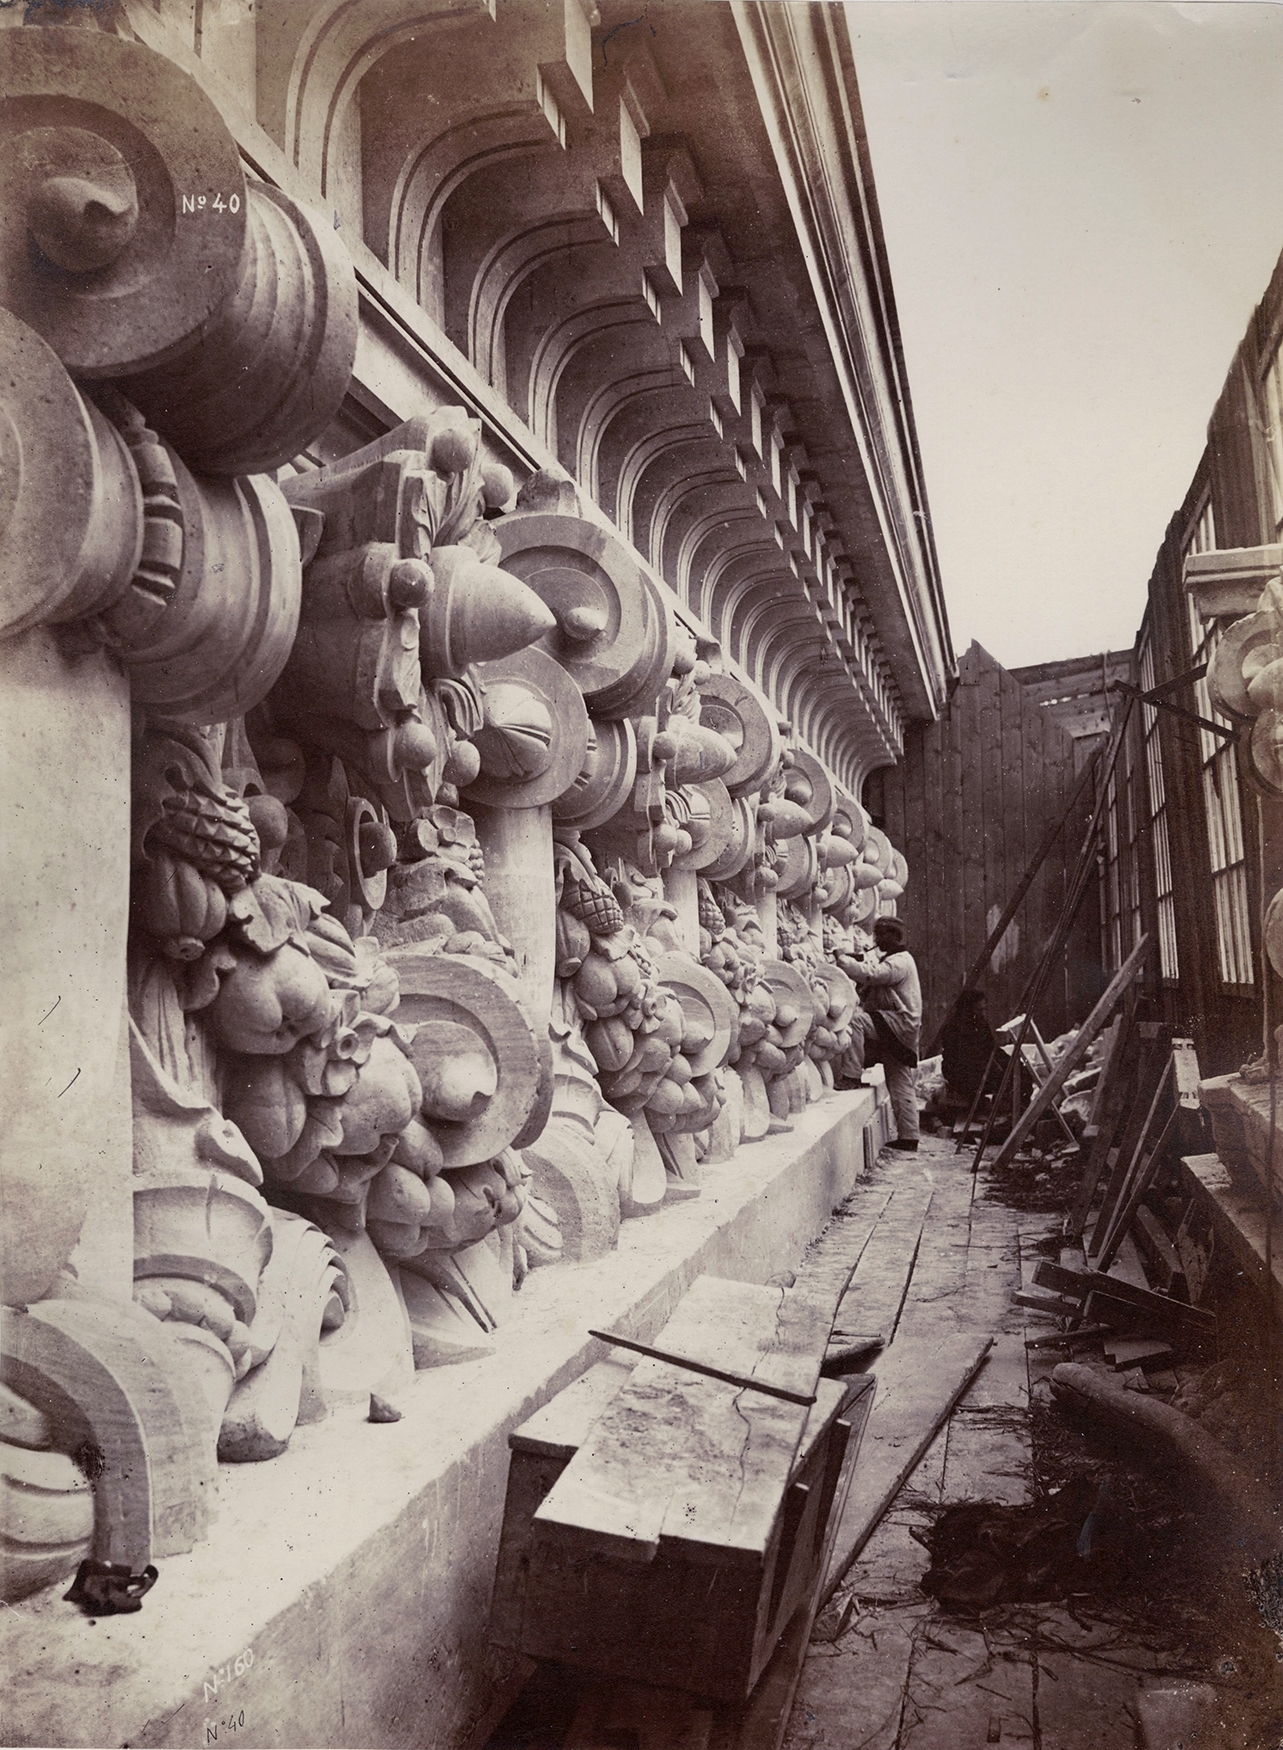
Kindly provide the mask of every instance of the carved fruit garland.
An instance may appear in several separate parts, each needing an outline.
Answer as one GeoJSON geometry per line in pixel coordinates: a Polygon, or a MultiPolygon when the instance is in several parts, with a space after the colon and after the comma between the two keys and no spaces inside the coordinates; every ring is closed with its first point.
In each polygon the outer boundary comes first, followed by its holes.
{"type": "Polygon", "coordinates": [[[687,1024],[679,1001],[661,982],[636,932],[625,924],[623,910],[608,884],[598,876],[583,845],[561,842],[556,847],[559,893],[557,936],[557,975],[568,980],[578,1012],[585,1023],[585,1040],[599,1071],[602,1094],[610,1104],[630,1117],[643,1113],[651,1130],[702,1129],[712,1122],[723,1097],[713,1074],[694,1076],[690,1061],[708,1042],[694,1037],[686,1041],[687,1024]]]}

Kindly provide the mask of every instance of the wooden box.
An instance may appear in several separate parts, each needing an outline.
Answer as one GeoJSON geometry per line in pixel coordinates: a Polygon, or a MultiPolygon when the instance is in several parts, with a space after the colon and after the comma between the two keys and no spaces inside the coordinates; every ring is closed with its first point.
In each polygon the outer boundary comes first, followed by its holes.
{"type": "Polygon", "coordinates": [[[873,1376],[860,1374],[844,1381],[821,1380],[761,1560],[746,1560],[742,1551],[728,1550],[697,1560],[691,1546],[669,1547],[662,1540],[651,1561],[639,1561],[596,1550],[570,1553],[539,1535],[534,1516],[608,1404],[631,1376],[630,1366],[616,1359],[596,1366],[514,1432],[503,1529],[491,1618],[491,1639],[529,1655],[651,1685],[683,1689],[712,1699],[734,1702],[746,1700],[788,1626],[816,1597],[873,1392],[873,1376]]]}

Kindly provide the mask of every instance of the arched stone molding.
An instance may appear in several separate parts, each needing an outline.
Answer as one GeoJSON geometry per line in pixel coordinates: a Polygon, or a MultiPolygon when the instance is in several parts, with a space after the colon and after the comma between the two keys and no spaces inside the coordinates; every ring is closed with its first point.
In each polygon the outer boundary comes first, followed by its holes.
{"type": "Polygon", "coordinates": [[[792,722],[796,720],[796,701],[794,695],[797,679],[821,664],[827,646],[809,604],[801,603],[795,610],[779,605],[775,614],[767,619],[754,643],[754,655],[765,690],[792,722]]]}
{"type": "Polygon", "coordinates": [[[335,149],[344,112],[364,78],[384,57],[422,35],[453,45],[469,35],[480,36],[479,65],[492,67],[496,76],[511,72],[499,50],[512,41],[514,59],[527,58],[528,72],[554,88],[559,104],[591,107],[591,7],[569,0],[560,5],[509,3],[495,13],[486,0],[326,0],[305,9],[283,0],[266,0],[266,17],[260,28],[266,39],[259,53],[259,119],[292,159],[328,195],[334,181],[335,149]],[[467,31],[441,30],[455,20],[463,21],[467,31]]]}
{"type": "Polygon", "coordinates": [[[690,498],[701,494],[708,485],[723,481],[726,469],[723,450],[714,437],[706,418],[693,428],[693,436],[656,454],[646,466],[633,499],[633,524],[637,541],[645,534],[652,565],[664,575],[683,598],[688,599],[688,579],[683,579],[679,567],[665,556],[673,544],[667,538],[669,527],[690,498]],[[691,444],[700,446],[696,453],[692,453],[691,444]]]}
{"type": "Polygon", "coordinates": [[[675,577],[679,591],[704,622],[708,620],[712,594],[707,582],[721,573],[725,563],[745,549],[739,538],[745,531],[760,527],[751,493],[745,482],[724,464],[719,474],[697,484],[674,506],[665,526],[662,555],[664,575],[675,577]]]}
{"type": "Polygon", "coordinates": [[[523,133],[528,143],[565,143],[568,119],[581,126],[593,107],[587,67],[581,84],[572,71],[566,7],[508,3],[492,18],[459,17],[439,20],[432,29],[372,66],[361,81],[359,100],[361,118],[363,205],[366,241],[395,271],[397,230],[405,240],[420,231],[425,214],[439,209],[463,167],[476,165],[507,131],[510,143],[523,133]]]}
{"type": "MultiPolygon", "coordinates": [[[[517,393],[524,372],[530,427],[549,450],[558,451],[557,400],[563,375],[581,347],[607,331],[619,336],[623,330],[645,331],[653,327],[654,317],[640,296],[620,296],[613,274],[599,301],[582,308],[540,332],[531,346],[515,335],[509,347],[510,368],[509,379],[517,393]]],[[[625,340],[630,349],[635,343],[636,337],[630,333],[625,340]]],[[[580,252],[579,263],[584,264],[585,252],[580,252]]]]}
{"type": "Polygon", "coordinates": [[[555,384],[550,383],[550,416],[557,441],[557,455],[609,515],[614,508],[614,493],[599,478],[599,448],[603,433],[622,405],[637,395],[650,395],[673,386],[678,372],[666,358],[656,360],[654,369],[634,369],[624,376],[616,374],[621,347],[633,353],[654,324],[648,309],[631,302],[616,312],[611,322],[582,321],[560,351],[555,384]]]}
{"type": "Polygon", "coordinates": [[[583,159],[550,145],[525,156],[520,177],[513,176],[508,164],[492,165],[467,178],[444,207],[441,220],[446,332],[501,394],[506,389],[502,367],[502,328],[506,304],[522,281],[556,253],[585,244],[613,243],[613,235],[598,208],[596,177],[583,159]]]}
{"type": "Polygon", "coordinates": [[[749,527],[757,533],[757,538],[746,540],[711,562],[699,595],[702,614],[713,634],[740,665],[748,669],[740,611],[744,599],[764,585],[774,591],[777,600],[781,593],[779,552],[758,518],[749,519],[749,527]]]}
{"type": "Polygon", "coordinates": [[[550,144],[549,123],[541,110],[535,113],[489,115],[466,120],[443,134],[432,135],[405,159],[392,193],[386,232],[381,248],[394,275],[435,321],[444,326],[444,278],[440,226],[445,204],[470,176],[516,158],[550,144]]]}
{"type": "Polygon", "coordinates": [[[781,697],[781,708],[794,724],[800,738],[814,748],[824,763],[842,782],[858,760],[867,735],[850,709],[849,679],[832,660],[803,667],[791,677],[781,697]]]}
{"type": "Polygon", "coordinates": [[[619,324],[611,331],[586,334],[575,348],[573,359],[568,360],[558,386],[557,409],[559,455],[600,505],[609,506],[610,497],[603,489],[599,470],[600,446],[611,423],[631,401],[673,389],[678,369],[665,360],[627,377],[619,374],[618,355],[626,341],[622,330],[630,328],[627,340],[648,339],[647,324],[641,319],[632,324],[619,324]]]}
{"type": "Polygon", "coordinates": [[[764,643],[768,656],[776,634],[786,628],[789,636],[806,636],[814,623],[810,607],[789,589],[790,575],[777,564],[769,573],[761,574],[751,589],[739,594],[730,622],[730,638],[726,641],[736,658],[769,697],[774,697],[762,658],[764,643]]]}
{"type": "Polygon", "coordinates": [[[388,52],[449,18],[467,13],[486,14],[485,0],[325,0],[308,10],[268,0],[274,53],[264,56],[260,50],[259,105],[261,122],[279,139],[291,160],[327,194],[331,192],[332,148],[340,119],[365,74],[388,52]]]}

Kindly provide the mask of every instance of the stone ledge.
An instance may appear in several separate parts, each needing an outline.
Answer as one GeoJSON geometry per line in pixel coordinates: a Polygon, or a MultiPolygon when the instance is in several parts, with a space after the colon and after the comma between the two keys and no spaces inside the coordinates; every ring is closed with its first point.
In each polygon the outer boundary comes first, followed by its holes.
{"type": "Polygon", "coordinates": [[[1272,1275],[1272,1302],[1275,1319],[1283,1320],[1283,1223],[1276,1218],[1273,1235],[1267,1240],[1268,1213],[1263,1189],[1237,1183],[1217,1153],[1183,1157],[1181,1161],[1182,1177],[1187,1189],[1208,1211],[1220,1243],[1226,1244],[1247,1280],[1265,1297],[1268,1278],[1272,1275]]]}
{"type": "Polygon", "coordinates": [[[1198,1086],[1201,1100],[1211,1116],[1217,1152],[1233,1176],[1256,1184],[1263,1192],[1273,1179],[1276,1191],[1283,1190],[1283,1102],[1271,1125],[1271,1096],[1268,1082],[1247,1082],[1238,1073],[1205,1079],[1198,1086]]]}
{"type": "Polygon", "coordinates": [[[267,1464],[219,1467],[219,1510],[210,1539],[185,1556],[168,1559],[140,1614],[90,1622],[54,1588],[4,1612],[2,1741],[8,1745],[133,1746],[416,1746],[418,1750],[462,1750],[483,1740],[524,1671],[518,1660],[487,1645],[486,1627],[506,1482],[508,1432],[600,1356],[585,1330],[599,1321],[643,1338],[654,1336],[689,1283],[705,1271],[757,1282],[794,1265],[864,1169],[863,1131],[876,1115],[875,1089],[830,1095],[795,1117],[792,1132],[743,1147],[732,1161],[706,1169],[703,1196],[623,1225],[618,1250],[599,1260],[534,1273],[494,1356],[417,1375],[398,1424],[370,1425],[359,1408],[340,1406],[323,1424],[297,1429],[288,1452],[267,1464]]]}

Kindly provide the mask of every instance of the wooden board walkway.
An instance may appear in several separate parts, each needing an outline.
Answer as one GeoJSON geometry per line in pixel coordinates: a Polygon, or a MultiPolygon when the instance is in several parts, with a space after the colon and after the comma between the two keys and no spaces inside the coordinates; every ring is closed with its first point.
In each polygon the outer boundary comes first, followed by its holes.
{"type": "Polygon", "coordinates": [[[876,1367],[877,1395],[821,1594],[825,1599],[836,1589],[935,1438],[941,1425],[972,1383],[986,1359],[993,1340],[973,1333],[913,1338],[898,1343],[876,1367]]]}
{"type": "MultiPolygon", "coordinates": [[[[887,1352],[872,1363],[880,1384],[839,1539],[850,1539],[854,1516],[870,1514],[904,1468],[909,1474],[838,1588],[830,1612],[852,1597],[849,1624],[834,1643],[812,1642],[785,1741],[785,1750],[948,1750],[991,1742],[1033,1744],[1034,1669],[1030,1656],[990,1660],[981,1635],[942,1626],[936,1609],[917,1591],[928,1557],[911,1533],[926,1524],[931,1503],[978,1496],[1019,1501],[1029,1492],[1029,1444],[1012,1423],[1029,1398],[1022,1312],[1010,1299],[1020,1284],[1019,1224],[1029,1220],[978,1195],[981,1185],[947,1139],[925,1139],[918,1156],[885,1161],[851,1202],[882,1200],[893,1186],[887,1214],[899,1203],[902,1225],[913,1196],[923,1218],[907,1249],[914,1253],[911,1273],[902,1229],[897,1330],[887,1352]],[[931,1393],[942,1403],[991,1337],[995,1346],[951,1416],[914,1466],[907,1464],[932,1416],[931,1393]],[[894,1411],[898,1398],[909,1449],[895,1447],[894,1411]],[[876,1417],[885,1401],[887,1437],[879,1454],[876,1417]]],[[[841,1320],[856,1324],[864,1257],[888,1260],[879,1293],[896,1295],[889,1236],[880,1243],[875,1227],[842,1308],[841,1320]]]]}

